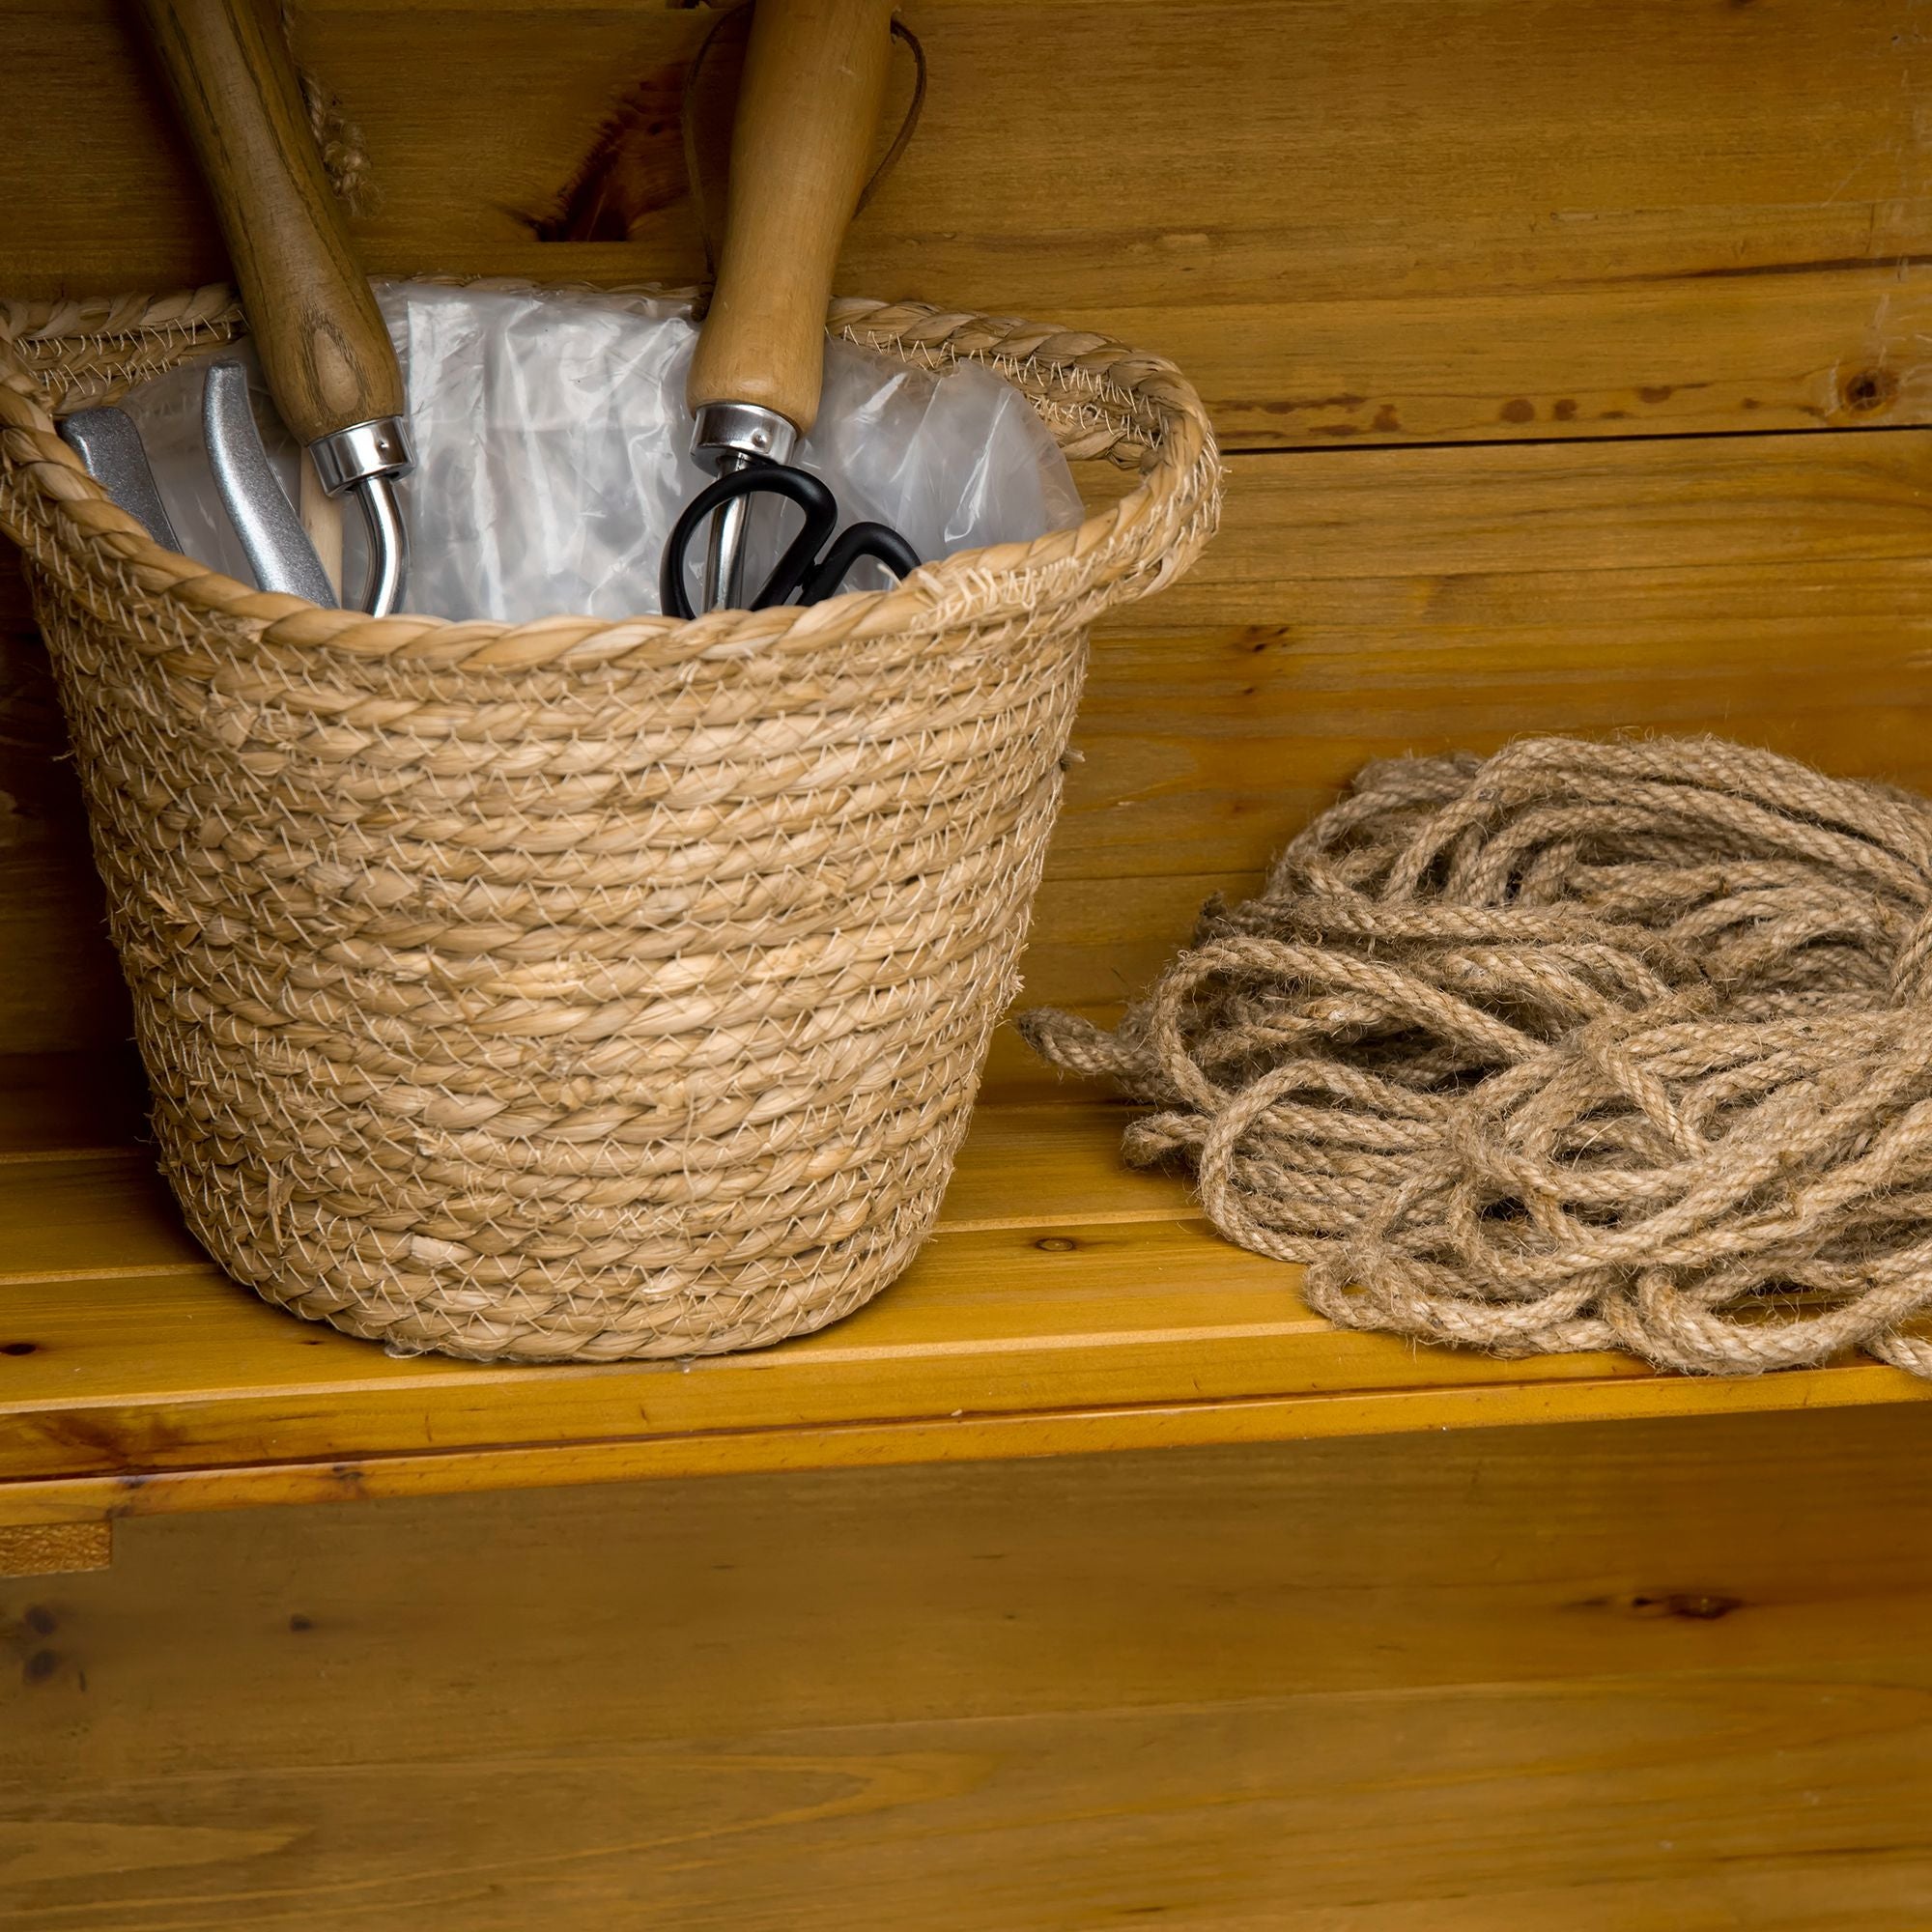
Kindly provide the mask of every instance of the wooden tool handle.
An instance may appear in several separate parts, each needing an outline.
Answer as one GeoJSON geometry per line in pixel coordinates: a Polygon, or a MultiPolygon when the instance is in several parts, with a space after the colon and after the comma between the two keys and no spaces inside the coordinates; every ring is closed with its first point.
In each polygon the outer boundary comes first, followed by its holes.
{"type": "Polygon", "coordinates": [[[366,280],[356,265],[341,211],[321,163],[286,44],[260,0],[137,0],[213,200],[270,391],[286,423],[304,444],[349,425],[406,412],[405,386],[390,340],[366,280]]]}
{"type": "Polygon", "coordinates": [[[691,372],[687,397],[694,411],[714,403],[750,403],[772,409],[806,433],[815,419],[820,396],[825,320],[839,248],[855,209],[879,123],[890,64],[893,0],[756,0],[734,124],[724,248],[717,283],[691,372]]]}

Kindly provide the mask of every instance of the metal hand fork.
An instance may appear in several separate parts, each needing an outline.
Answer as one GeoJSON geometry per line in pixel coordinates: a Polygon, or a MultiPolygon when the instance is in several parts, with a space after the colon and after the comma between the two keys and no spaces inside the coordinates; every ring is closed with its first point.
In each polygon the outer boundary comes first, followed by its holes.
{"type": "Polygon", "coordinates": [[[216,488],[260,587],[300,596],[331,608],[339,601],[315,550],[270,467],[249,399],[247,370],[240,361],[224,360],[211,365],[206,376],[203,403],[204,442],[216,488]]]}
{"type": "Polygon", "coordinates": [[[75,451],[87,470],[120,509],[142,525],[156,543],[172,552],[181,550],[133,419],[119,408],[103,407],[70,414],[56,425],[63,440],[75,451]]]}

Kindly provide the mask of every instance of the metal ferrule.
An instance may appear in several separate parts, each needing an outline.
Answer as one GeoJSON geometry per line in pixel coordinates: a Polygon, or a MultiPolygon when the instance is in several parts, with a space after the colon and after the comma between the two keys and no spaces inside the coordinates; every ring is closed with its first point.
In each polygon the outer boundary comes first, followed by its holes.
{"type": "Polygon", "coordinates": [[[362,422],[324,435],[308,446],[320,480],[327,494],[335,496],[371,477],[396,478],[407,474],[414,468],[415,456],[407,421],[390,415],[362,422]]]}
{"type": "MultiPolygon", "coordinates": [[[[696,462],[720,476],[756,462],[786,463],[798,440],[797,428],[788,418],[763,406],[728,402],[704,405],[696,412],[692,448],[696,462]]],[[[741,497],[724,506],[710,521],[703,579],[703,609],[741,608],[744,602],[745,550],[750,504],[741,497]]]]}
{"type": "Polygon", "coordinates": [[[798,439],[798,430],[788,418],[763,406],[729,402],[704,405],[696,412],[692,444],[693,455],[699,464],[719,474],[741,466],[728,460],[732,457],[781,463],[789,461],[798,439]]]}
{"type": "Polygon", "coordinates": [[[353,491],[363,512],[369,534],[369,570],[362,596],[362,608],[376,617],[390,614],[399,605],[407,585],[410,561],[408,530],[393,484],[414,468],[415,455],[407,421],[391,415],[355,424],[319,438],[308,446],[320,482],[330,497],[353,491]]]}

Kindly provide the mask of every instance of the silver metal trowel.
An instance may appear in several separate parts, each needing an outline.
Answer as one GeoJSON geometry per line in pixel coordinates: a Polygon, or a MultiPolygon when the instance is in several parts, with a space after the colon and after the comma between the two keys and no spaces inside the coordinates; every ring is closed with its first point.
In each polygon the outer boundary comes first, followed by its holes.
{"type": "MultiPolygon", "coordinates": [[[[204,448],[216,493],[260,588],[303,597],[327,608],[338,604],[336,589],[271,467],[250,401],[248,372],[242,360],[226,358],[212,363],[205,374],[201,413],[204,448]]],[[[154,540],[169,550],[182,550],[134,420],[123,409],[108,407],[75,412],[60,422],[58,431],[119,507],[144,526],[154,540]]]]}
{"type": "Polygon", "coordinates": [[[156,543],[172,552],[181,550],[136,426],[123,409],[104,407],[72,413],[57,422],[59,435],[75,452],[88,471],[104,489],[117,507],[142,525],[156,543]]]}

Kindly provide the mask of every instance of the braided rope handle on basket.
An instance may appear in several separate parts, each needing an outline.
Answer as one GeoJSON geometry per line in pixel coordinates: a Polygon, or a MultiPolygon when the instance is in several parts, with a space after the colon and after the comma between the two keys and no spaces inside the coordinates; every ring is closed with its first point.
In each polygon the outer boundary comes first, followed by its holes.
{"type": "Polygon", "coordinates": [[[20,365],[35,375],[57,412],[108,403],[211,343],[232,339],[246,327],[240,304],[230,287],[216,284],[164,298],[85,297],[43,302],[0,301],[0,369],[10,349],[20,365]]]}
{"type": "MultiPolygon", "coordinates": [[[[821,649],[840,637],[947,628],[1051,603],[1085,624],[1111,603],[1165,582],[1189,564],[1217,523],[1221,470],[1206,409],[1175,365],[1094,334],[904,303],[838,299],[828,321],[833,333],[928,368],[979,359],[1022,389],[1071,459],[1101,459],[1140,471],[1139,487],[1070,529],[943,559],[891,588],[758,612],[713,611],[689,622],[651,614],[616,623],[565,613],[517,625],[397,614],[381,620],[259,590],[160,548],[108,498],[55,432],[53,409],[77,398],[98,402],[239,330],[242,316],[230,291],[216,287],[157,298],[100,298],[46,304],[0,303],[0,527],[83,601],[166,598],[193,616],[245,624],[272,644],[374,657],[397,653],[477,669],[680,656],[720,647],[821,649]]],[[[627,290],[567,291],[588,299],[660,301],[674,292],[642,284],[627,290]]]]}

